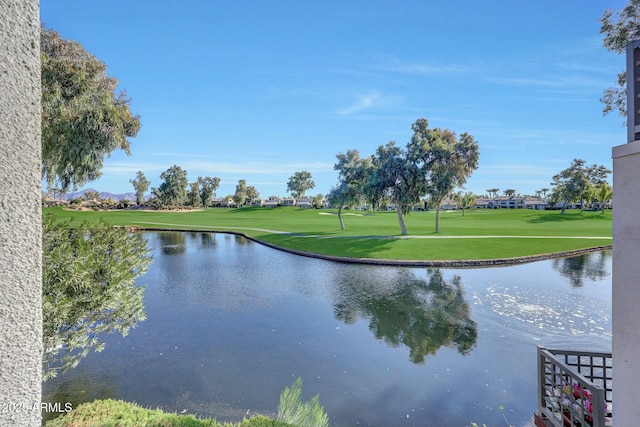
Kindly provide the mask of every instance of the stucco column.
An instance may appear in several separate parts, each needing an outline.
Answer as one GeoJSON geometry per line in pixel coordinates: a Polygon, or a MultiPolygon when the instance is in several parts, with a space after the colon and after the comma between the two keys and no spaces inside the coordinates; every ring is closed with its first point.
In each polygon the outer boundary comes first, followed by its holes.
{"type": "Polygon", "coordinates": [[[42,335],[41,267],[41,110],[39,4],[38,0],[0,0],[0,426],[40,426],[42,335]]]}
{"type": "Polygon", "coordinates": [[[612,293],[613,325],[613,418],[615,426],[629,426],[638,425],[640,418],[640,337],[640,140],[619,146],[613,148],[613,289],[612,293]]]}

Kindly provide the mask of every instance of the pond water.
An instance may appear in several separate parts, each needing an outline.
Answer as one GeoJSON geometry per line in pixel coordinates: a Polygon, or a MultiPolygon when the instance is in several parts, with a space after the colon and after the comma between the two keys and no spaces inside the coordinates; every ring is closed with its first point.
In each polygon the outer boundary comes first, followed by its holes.
{"type": "Polygon", "coordinates": [[[536,345],[581,350],[611,351],[611,254],[606,252],[508,267],[473,269],[437,269],[351,265],[301,257],[264,247],[238,236],[220,234],[159,232],[145,234],[155,260],[138,283],[145,286],[146,319],[126,337],[108,335],[104,352],[90,354],[74,369],[43,384],[43,401],[80,403],[100,398],[118,398],[145,406],[214,417],[221,421],[242,419],[247,413],[275,416],[280,392],[301,376],[304,400],[318,394],[333,426],[467,426],[473,421],[491,426],[506,426],[505,416],[513,426],[530,425],[536,405],[536,345]]]}

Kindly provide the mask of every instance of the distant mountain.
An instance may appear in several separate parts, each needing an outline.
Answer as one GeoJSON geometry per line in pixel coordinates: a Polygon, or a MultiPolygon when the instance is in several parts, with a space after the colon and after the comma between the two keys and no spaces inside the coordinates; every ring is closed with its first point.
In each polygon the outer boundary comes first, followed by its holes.
{"type": "MultiPolygon", "coordinates": [[[[135,192],[130,192],[118,194],[107,192],[102,192],[92,188],[88,188],[77,192],[66,193],[63,200],[84,199],[86,192],[93,192],[98,193],[101,199],[107,199],[120,200],[127,199],[132,201],[136,201],[136,196],[135,192]]],[[[145,200],[151,199],[151,195],[145,195],[145,200]]]]}

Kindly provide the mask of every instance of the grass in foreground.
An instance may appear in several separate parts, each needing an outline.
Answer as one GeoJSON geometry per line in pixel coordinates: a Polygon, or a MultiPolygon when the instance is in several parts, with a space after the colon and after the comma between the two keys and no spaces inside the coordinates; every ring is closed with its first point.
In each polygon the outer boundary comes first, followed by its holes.
{"type": "Polygon", "coordinates": [[[259,415],[242,421],[238,423],[220,423],[212,419],[201,419],[191,415],[181,415],[166,413],[159,409],[145,409],[135,404],[117,400],[107,399],[109,400],[98,400],[80,405],[71,412],[46,423],[46,427],[290,427],[291,425],[259,415]]]}
{"type": "Polygon", "coordinates": [[[104,221],[110,224],[171,229],[192,229],[242,232],[255,238],[283,247],[333,256],[401,260],[480,260],[535,255],[611,245],[611,213],[568,211],[564,216],[558,211],[506,210],[468,210],[463,217],[461,211],[442,212],[440,218],[441,233],[435,235],[435,212],[414,212],[405,218],[410,239],[399,239],[400,234],[395,212],[369,212],[351,211],[345,217],[346,230],[341,230],[335,212],[280,207],[276,208],[207,209],[202,211],[184,212],[100,211],[96,212],[67,211],[60,208],[46,209],[55,213],[56,218],[92,221],[104,221]]]}
{"type": "Polygon", "coordinates": [[[218,423],[215,419],[205,418],[198,418],[193,415],[179,415],[171,413],[166,413],[159,409],[145,409],[135,404],[113,399],[98,400],[80,405],[72,411],[60,417],[46,423],[46,427],[328,427],[328,416],[319,401],[319,394],[307,402],[301,400],[302,390],[302,379],[298,377],[291,387],[286,387],[282,393],[279,400],[277,421],[261,415],[245,418],[240,423],[218,423]]]}

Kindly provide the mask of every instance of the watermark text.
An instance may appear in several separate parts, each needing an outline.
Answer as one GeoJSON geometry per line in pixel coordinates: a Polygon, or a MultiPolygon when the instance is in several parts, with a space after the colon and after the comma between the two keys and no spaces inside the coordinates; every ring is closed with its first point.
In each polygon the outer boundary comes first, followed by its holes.
{"type": "Polygon", "coordinates": [[[67,401],[66,403],[60,402],[51,402],[31,403],[9,402],[0,402],[0,413],[27,413],[31,412],[50,413],[60,413],[71,412],[73,409],[73,405],[67,401]]]}

